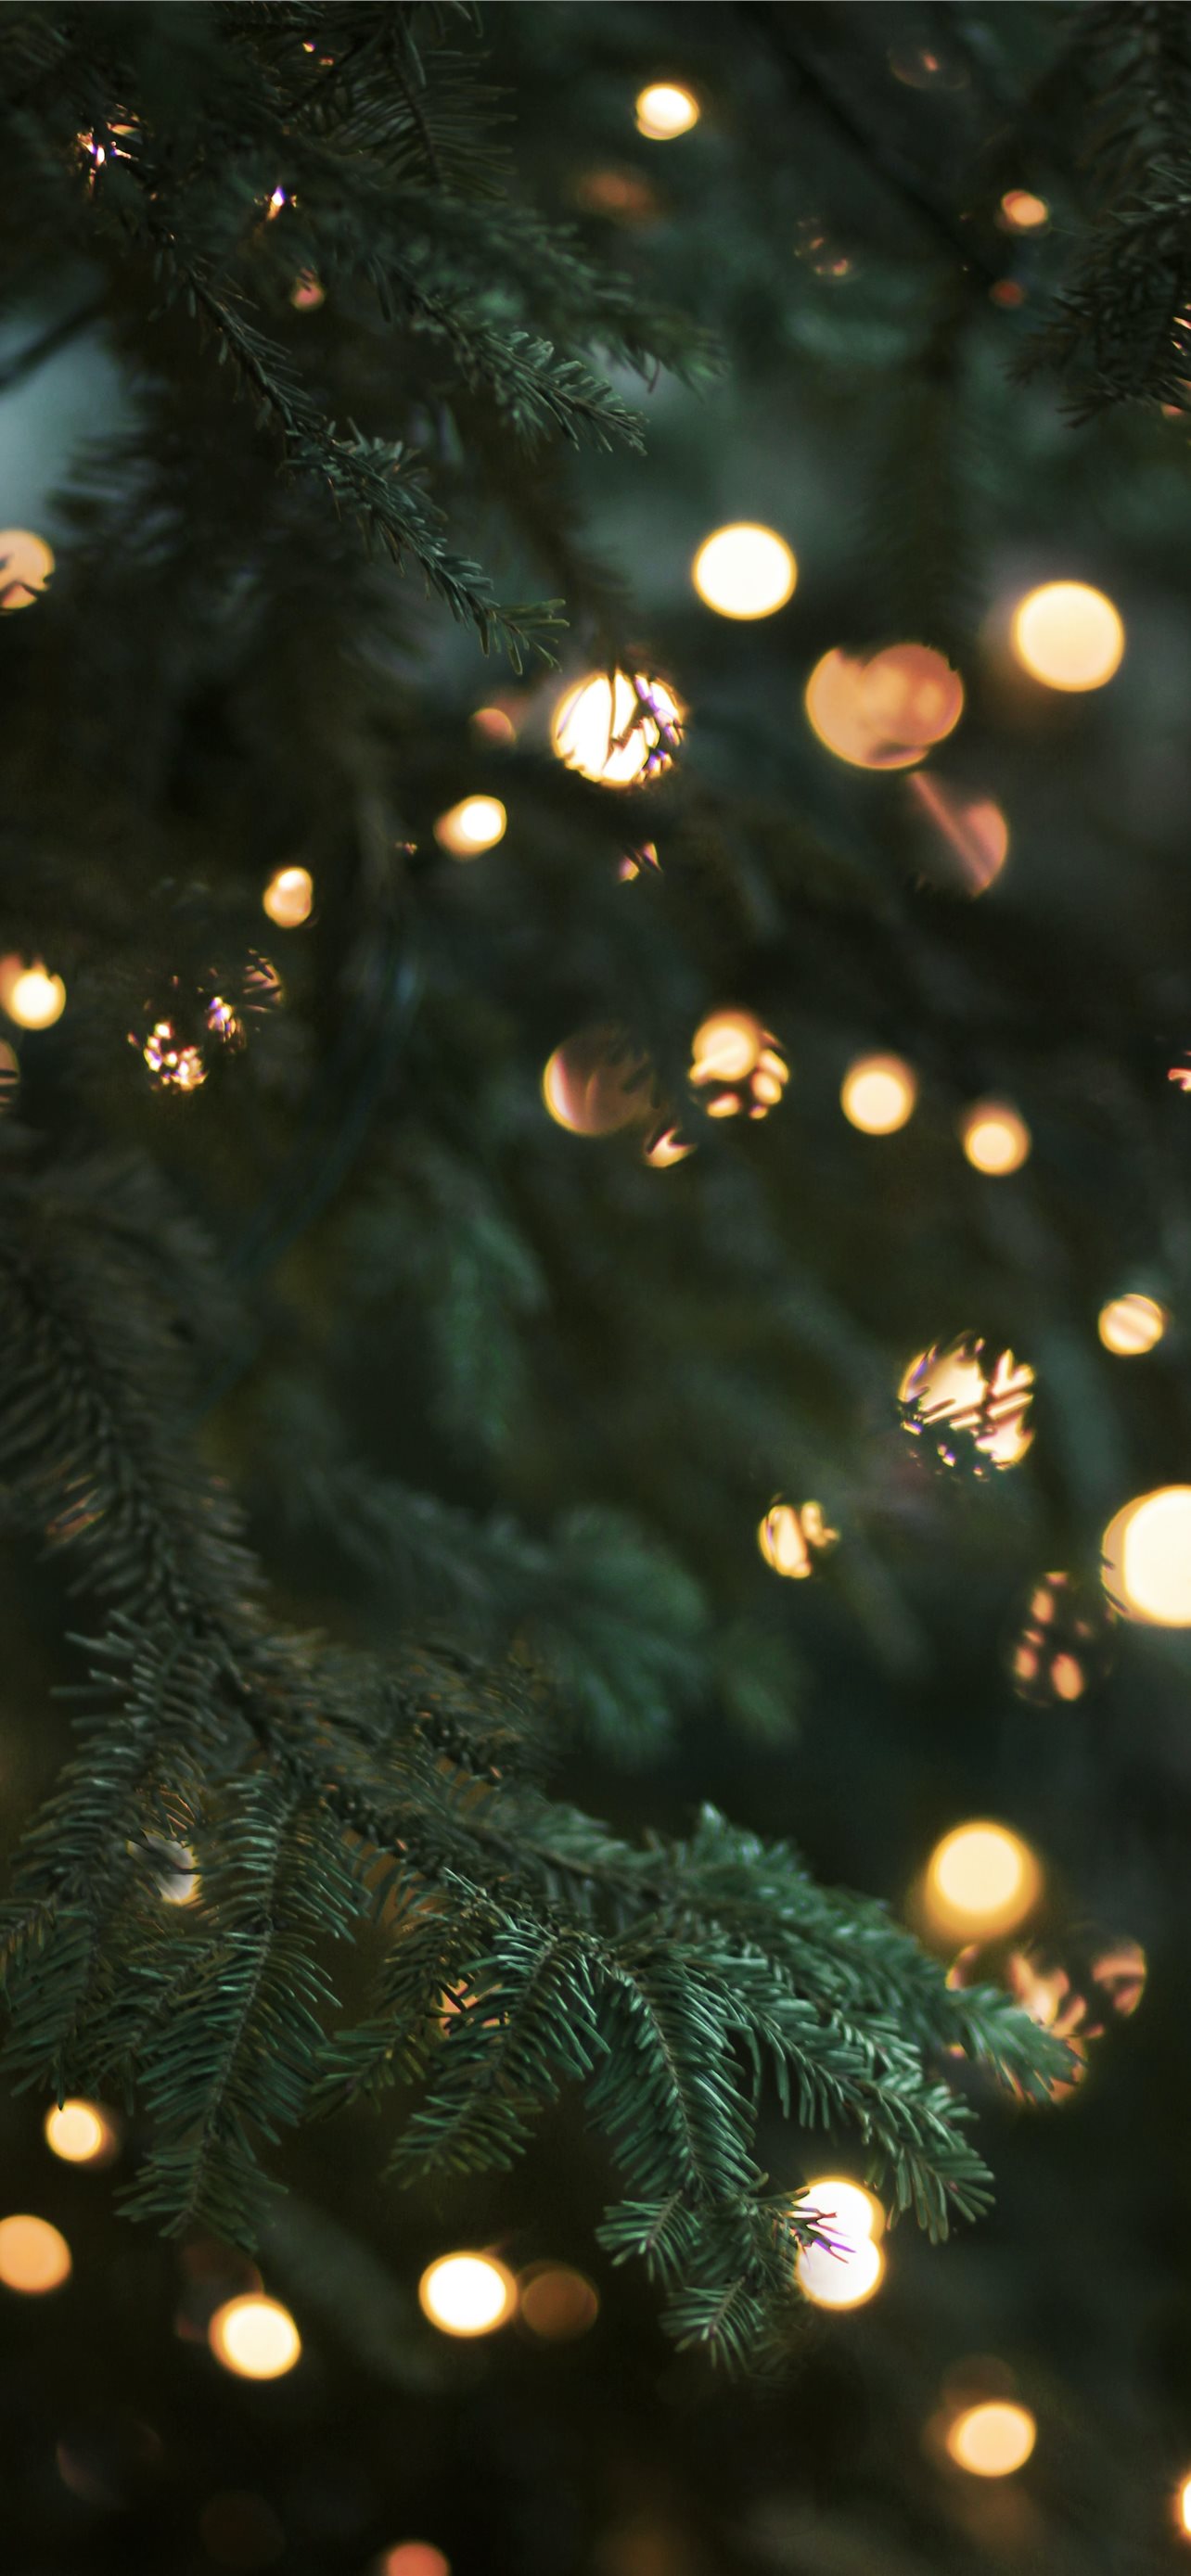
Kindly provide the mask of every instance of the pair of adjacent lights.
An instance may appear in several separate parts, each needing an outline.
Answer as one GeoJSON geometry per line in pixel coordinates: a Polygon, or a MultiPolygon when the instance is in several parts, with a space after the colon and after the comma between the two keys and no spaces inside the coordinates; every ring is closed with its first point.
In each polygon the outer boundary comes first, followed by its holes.
{"type": "MultiPolygon", "coordinates": [[[[911,1117],[917,1101],[918,1085],[912,1069],[894,1054],[860,1057],[848,1070],[841,1088],[841,1107],[850,1124],[863,1133],[885,1136],[899,1131],[911,1117]]],[[[975,1169],[992,1176],[1003,1176],[1019,1169],[1031,1150],[1031,1136],[1025,1121],[1010,1104],[988,1101],[973,1106],[960,1122],[960,1135],[966,1157],[975,1169]]]]}

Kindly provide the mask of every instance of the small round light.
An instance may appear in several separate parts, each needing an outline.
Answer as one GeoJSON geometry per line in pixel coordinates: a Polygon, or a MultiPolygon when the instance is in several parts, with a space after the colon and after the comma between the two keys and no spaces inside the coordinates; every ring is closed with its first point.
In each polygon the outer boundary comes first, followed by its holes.
{"type": "Polygon", "coordinates": [[[1041,1890],[1042,1874],[1035,1855],[1019,1836],[996,1823],[980,1820],[956,1828],[938,1843],[928,1863],[924,1892],[927,1913],[934,1928],[950,1935],[991,1937],[1015,1928],[1031,1911],[1041,1890]]]}
{"type": "Polygon", "coordinates": [[[975,1105],[963,1115],[959,1130],[964,1153],[973,1168],[988,1176],[1007,1176],[1020,1168],[1029,1156],[1032,1139],[1026,1122],[1010,1104],[987,1101],[975,1105]]]}
{"type": "Polygon", "coordinates": [[[1046,201],[1030,191],[1022,189],[1011,189],[1002,194],[999,217],[1004,229],[1021,232],[1033,232],[1043,228],[1049,223],[1049,207],[1046,201]]]}
{"type": "Polygon", "coordinates": [[[1125,1505],[1109,1525],[1103,1540],[1103,1583],[1111,1601],[1125,1615],[1145,1623],[1177,1627],[1191,1627],[1191,1486],[1175,1486],[1154,1491],[1125,1505]]]}
{"type": "Polygon", "coordinates": [[[16,955],[0,959],[0,1005],[13,1023],[30,1030],[41,1030],[51,1026],[61,1017],[66,1001],[66,988],[60,976],[48,973],[41,961],[27,964],[16,955]]]}
{"type": "Polygon", "coordinates": [[[697,101],[689,90],[678,84],[661,83],[648,86],[640,92],[636,100],[636,122],[639,131],[648,138],[658,140],[673,139],[689,131],[699,120],[701,112],[697,101]]]}
{"type": "Polygon", "coordinates": [[[544,1103],[553,1121],[576,1135],[604,1136],[641,1122],[654,1114],[644,1058],[627,1048],[623,1033],[610,1026],[598,1026],[575,1034],[555,1049],[544,1068],[541,1086],[544,1103]]]}
{"type": "Polygon", "coordinates": [[[507,821],[506,809],[499,799],[485,795],[475,795],[465,799],[438,818],[434,825],[435,839],[451,856],[464,860],[476,857],[499,842],[505,833],[507,821]]]}
{"type": "Polygon", "coordinates": [[[73,2098],[50,2108],[43,2123],[43,2134],[51,2152],[64,2161],[81,2164],[105,2164],[115,2155],[118,2141],[112,2124],[96,2104],[83,2099],[73,2098]]]}
{"type": "Polygon", "coordinates": [[[885,2229],[885,2212],[880,2202],[867,2189],[842,2176],[817,2177],[806,2185],[803,2205],[813,2209],[832,2235],[855,2245],[867,2238],[877,2241],[885,2229]]]}
{"type": "Polygon", "coordinates": [[[1116,1355],[1133,1356],[1148,1353],[1163,1338],[1168,1322],[1167,1312],[1159,1302],[1145,1294],[1131,1292],[1108,1302],[1102,1309],[1098,1319],[1099,1337],[1105,1348],[1116,1355]]]}
{"type": "Polygon", "coordinates": [[[0,2282],[7,2288],[24,2295],[42,2295],[58,2288],[69,2278],[72,2267],[70,2248],[58,2228],[35,2215],[21,2214],[0,2219],[0,2282]]]}
{"type": "Polygon", "coordinates": [[[928,748],[951,734],[964,709],[963,681],[940,653],[921,644],[894,644],[864,661],[836,649],[824,655],[811,673],[803,703],[813,731],[829,750],[852,765],[879,770],[909,767],[921,759],[928,748]]]}
{"type": "Polygon", "coordinates": [[[207,2339],[214,2357],[229,2371],[248,2378],[267,2380],[286,2374],[297,2363],[302,2351],[300,2334],[292,2315],[282,2304],[262,2294],[249,2291],[224,2303],[210,2320],[207,2339]]]}
{"type": "Polygon", "coordinates": [[[757,524],[741,523],[722,527],[705,540],[693,560],[692,579],[699,597],[716,613],[735,620],[752,620],[772,615],[789,600],[797,583],[797,565],[792,551],[775,531],[757,524]]]}
{"type": "Polygon", "coordinates": [[[442,2552],[428,2542],[413,2540],[398,2544],[384,2553],[374,2562],[372,2576],[451,2576],[450,2564],[442,2552]]]}
{"type": "Polygon", "coordinates": [[[593,2284],[572,2267],[542,2263],[522,2274],[518,2283],[520,2319],[539,2340],[550,2342],[571,2341],[594,2326],[599,2312],[599,2298],[593,2284]]]}
{"type": "Polygon", "coordinates": [[[983,2477],[999,2477],[1013,2474],[1026,2463],[1036,2444],[1036,2421],[1028,2409],[1007,2400],[991,2400],[971,2406],[955,2418],[946,2431],[946,2447],[953,2461],[966,2472],[983,2477]]]}
{"type": "Polygon", "coordinates": [[[491,2255],[461,2252],[439,2258],[426,2269],[419,2283],[419,2300],[425,2314],[439,2330],[457,2337],[480,2336],[504,2326],[517,2304],[516,2282],[505,2266],[491,2255]]]}
{"type": "Polygon", "coordinates": [[[268,917],[278,926],[285,929],[298,927],[308,919],[312,909],[314,897],[313,878],[304,866],[294,865],[281,868],[274,873],[262,897],[262,905],[268,917]]]}
{"type": "Polygon", "coordinates": [[[821,2243],[801,2249],[795,2266],[798,2283],[805,2297],[815,2305],[843,2310],[863,2303],[877,2291],[884,2271],[884,2259],[880,2249],[870,2236],[862,2236],[853,2244],[837,2240],[833,2251],[821,2243]]]}
{"type": "Polygon", "coordinates": [[[1121,617],[1112,602],[1094,587],[1076,582],[1053,582],[1035,589],[1020,601],[1012,617],[1011,640],[1017,659],[1032,676],[1053,689],[1078,693],[1102,687],[1114,676],[1125,650],[1125,634],[1121,617]]]}
{"type": "Polygon", "coordinates": [[[56,563],[53,551],[46,542],[31,532],[18,529],[0,530],[0,612],[6,613],[27,608],[44,589],[56,563]]]}
{"type": "Polygon", "coordinates": [[[610,681],[608,673],[595,673],[566,692],[555,708],[551,731],[553,749],[567,766],[593,782],[616,788],[640,785],[659,775],[672,761],[674,743],[681,729],[682,707],[664,682],[639,673],[635,677],[618,670],[610,681]]]}
{"type": "Polygon", "coordinates": [[[841,1089],[841,1105],[848,1122],[862,1132],[875,1135],[893,1134],[906,1124],[913,1112],[917,1097],[917,1080],[908,1064],[894,1055],[871,1055],[856,1060],[848,1070],[841,1089]]]}
{"type": "Polygon", "coordinates": [[[506,711],[498,706],[485,705],[475,709],[469,719],[470,730],[477,739],[496,749],[507,749],[516,742],[516,726],[506,711]]]}

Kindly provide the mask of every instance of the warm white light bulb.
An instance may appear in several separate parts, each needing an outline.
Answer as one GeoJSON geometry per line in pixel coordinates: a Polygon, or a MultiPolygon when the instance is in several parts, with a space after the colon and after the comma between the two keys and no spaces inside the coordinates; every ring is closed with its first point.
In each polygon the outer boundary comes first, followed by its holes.
{"type": "Polygon", "coordinates": [[[0,2283],[19,2294],[37,2296],[53,2291],[69,2278],[72,2267],[70,2249],[63,2235],[50,2222],[31,2214],[16,2214],[0,2220],[0,2283]]]}
{"type": "Polygon", "coordinates": [[[1028,2409],[1003,2399],[974,2404],[958,2415],[946,2430],[946,2447],[955,2464],[972,2474],[988,2478],[1011,2475],[1026,2463],[1036,2444],[1036,2421],[1028,2409]]]}
{"type": "Polygon", "coordinates": [[[116,2138],[110,2122],[95,2104],[84,2099],[72,2098],[50,2108],[43,2123],[43,2134],[52,2152],[63,2161],[82,2164],[108,2162],[115,2150],[116,2138]]]}
{"type": "Polygon", "coordinates": [[[28,965],[17,956],[0,960],[0,1003],[12,1023],[30,1030],[46,1029],[56,1023],[65,1008],[66,988],[60,975],[48,973],[41,961],[28,965]]]}
{"type": "Polygon", "coordinates": [[[1159,1302],[1145,1294],[1131,1292],[1110,1301],[1102,1308],[1098,1320],[1099,1337],[1105,1348],[1116,1355],[1128,1356],[1143,1355],[1155,1347],[1166,1331],[1168,1315],[1159,1302]]]}
{"type": "Polygon", "coordinates": [[[870,2236],[863,2236],[850,2244],[837,2240],[833,2249],[818,2243],[800,2250],[795,2269],[800,2288],[811,2303],[828,2308],[845,2309],[864,2303],[878,2289],[884,2270],[884,2259],[880,2249],[870,2236]]]}
{"type": "Polygon", "coordinates": [[[299,864],[277,869],[262,895],[262,906],[268,916],[277,926],[288,929],[298,927],[309,918],[314,898],[313,880],[309,871],[299,864]]]}
{"type": "Polygon", "coordinates": [[[208,2343],[215,2358],[234,2374],[257,2379],[271,2379],[287,2373],[300,2358],[302,2347],[298,2328],[290,2312],[280,2303],[260,2293],[247,2293],[229,2300],[215,2312],[208,2327],[208,2343]]]}
{"type": "Polygon", "coordinates": [[[1079,582],[1052,582],[1033,590],[1018,604],[1012,620],[1011,639],[1016,657],[1030,674],[1045,685],[1063,692],[1080,692],[1103,687],[1114,675],[1126,649],[1122,618],[1111,601],[1097,589],[1079,582]]]}
{"type": "Polygon", "coordinates": [[[499,842],[505,833],[507,821],[506,809],[499,799],[486,795],[475,795],[465,799],[438,818],[434,826],[435,839],[451,856],[464,860],[476,857],[499,842]]]}
{"type": "Polygon", "coordinates": [[[1029,1156],[1032,1140],[1027,1124],[1017,1111],[1007,1103],[988,1101],[974,1105],[962,1118],[959,1131],[965,1156],[973,1167],[987,1176],[1006,1176],[1018,1170],[1029,1156]]]}
{"type": "Polygon", "coordinates": [[[1034,1854],[1019,1836],[996,1823],[980,1820],[956,1828],[938,1843],[928,1863],[924,1892],[926,1910],[935,1929],[950,1934],[989,1937],[1015,1928],[1032,1909],[1041,1888],[1041,1872],[1034,1854]]]}
{"type": "Polygon", "coordinates": [[[841,1089],[841,1104],[845,1116],[856,1129],[876,1136],[897,1132],[911,1117],[917,1098],[917,1081],[910,1067],[894,1055],[871,1055],[856,1060],[848,1070],[841,1089]]]}
{"type": "Polygon", "coordinates": [[[691,129],[699,120],[701,112],[697,101],[689,90],[679,84],[659,83],[648,86],[639,93],[636,102],[636,120],[639,131],[651,140],[674,139],[691,129]]]}
{"type": "Polygon", "coordinates": [[[610,681],[607,673],[595,673],[566,691],[556,707],[551,728],[553,749],[566,765],[593,782],[616,788],[643,784],[669,766],[672,754],[663,734],[680,730],[683,708],[665,683],[641,673],[633,676],[618,670],[610,681]]]}
{"type": "Polygon", "coordinates": [[[1176,1627],[1191,1627],[1191,1486],[1174,1486],[1152,1492],[1127,1504],[1112,1520],[1103,1539],[1103,1581],[1111,1601],[1126,1615],[1146,1623],[1176,1627]]]}
{"type": "Polygon", "coordinates": [[[457,2253],[439,2258],[424,2271],[419,2284],[419,2299],[425,2315],[442,2331],[458,2337],[478,2336],[494,2331],[505,2323],[516,2305],[516,2283],[504,2265],[487,2254],[457,2253]]]}
{"type": "Polygon", "coordinates": [[[775,531],[757,524],[741,523],[723,527],[707,538],[697,552],[692,568],[692,580],[699,597],[718,614],[736,620],[760,619],[778,611],[792,595],[797,582],[797,565],[792,551],[775,531]]]}

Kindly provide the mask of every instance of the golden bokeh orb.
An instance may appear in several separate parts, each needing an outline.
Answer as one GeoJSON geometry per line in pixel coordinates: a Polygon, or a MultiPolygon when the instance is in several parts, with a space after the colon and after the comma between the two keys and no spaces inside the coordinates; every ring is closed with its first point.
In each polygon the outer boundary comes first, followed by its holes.
{"type": "Polygon", "coordinates": [[[96,2103],[80,2098],[71,2098],[50,2108],[43,2123],[43,2135],[52,2153],[63,2161],[80,2164],[105,2164],[115,2155],[118,2141],[112,2122],[96,2103]]]}
{"type": "Polygon", "coordinates": [[[503,838],[507,824],[506,809],[500,800],[488,795],[478,794],[464,799],[439,817],[434,824],[434,835],[440,846],[455,858],[463,860],[474,858],[497,844],[503,838]]]}
{"type": "Polygon", "coordinates": [[[42,2295],[57,2289],[69,2278],[72,2267],[71,2251],[62,2233],[48,2221],[31,2214],[15,2214],[0,2220],[0,2284],[22,2295],[42,2295]]]}
{"type": "Polygon", "coordinates": [[[691,130],[700,118],[701,111],[697,100],[685,86],[675,83],[656,83],[646,87],[638,94],[635,104],[637,129],[647,138],[658,140],[674,139],[691,130]]]}
{"type": "Polygon", "coordinates": [[[847,2309],[865,2303],[879,2288],[886,2267],[881,2249],[871,2236],[866,2235],[848,2243],[837,2237],[832,2248],[819,2243],[800,2249],[795,2268],[797,2280],[804,2296],[814,2305],[835,2309],[847,2309]]]}
{"type": "Polygon", "coordinates": [[[302,2354],[301,2338],[295,2320],[283,2304],[259,2292],[247,2292],[225,2302],[210,2319],[207,2341],[214,2356],[230,2373],[266,2381],[283,2375],[293,2368],[302,2354]]]}
{"type": "Polygon", "coordinates": [[[618,671],[610,678],[606,672],[592,674],[565,692],[555,709],[550,736],[557,757],[588,780],[618,789],[644,784],[671,764],[674,741],[681,728],[683,709],[673,692],[659,679],[618,671]]]}
{"type": "Polygon", "coordinates": [[[839,1095],[846,1120],[861,1132],[874,1135],[892,1134],[904,1126],[912,1115],[917,1099],[917,1080],[911,1068],[899,1057],[887,1053],[860,1057],[848,1068],[839,1095]]]}
{"type": "Polygon", "coordinates": [[[986,1101],[974,1104],[960,1120],[959,1132],[965,1157],[974,1168],[987,1176],[1008,1176],[1020,1168],[1030,1155],[1032,1140],[1028,1126],[1016,1109],[1004,1102],[986,1101]]]}
{"type": "Polygon", "coordinates": [[[578,1032],[555,1049],[543,1070],[541,1086],[544,1103],[552,1119],[573,1134],[603,1137],[645,1120],[653,1110],[650,1087],[645,1077],[645,1059],[627,1046],[623,1032],[609,1024],[578,1032]]]}
{"type": "Polygon", "coordinates": [[[0,530],[0,612],[7,613],[26,608],[43,591],[54,569],[55,559],[53,551],[45,541],[30,531],[18,529],[0,530]]]}
{"type": "Polygon", "coordinates": [[[1110,1600],[1121,1613],[1143,1623],[1176,1627],[1191,1627],[1191,1486],[1174,1486],[1157,1490],[1128,1503],[1114,1517],[1103,1538],[1103,1583],[1110,1600]]]}
{"type": "Polygon", "coordinates": [[[386,2551],[373,2563],[372,2576],[451,2576],[450,2563],[444,2554],[431,2543],[415,2539],[398,2544],[386,2551]]]}
{"type": "Polygon", "coordinates": [[[286,929],[301,926],[310,916],[314,899],[313,877],[303,865],[292,865],[277,869],[262,895],[262,906],[266,914],[276,926],[286,929]]]}
{"type": "Polygon", "coordinates": [[[511,2272],[496,2258],[486,2253],[457,2252],[435,2259],[420,2276],[418,2295],[423,2312],[440,2331],[456,2337],[478,2337],[501,2328],[513,2313],[517,2303],[517,2287],[511,2272]]]}
{"type": "Polygon", "coordinates": [[[1188,2472],[1181,2481],[1176,2493],[1175,2504],[1176,2524],[1181,2534],[1191,2539],[1191,2472],[1188,2472]]]}
{"type": "Polygon", "coordinates": [[[839,1531],[828,1527],[820,1505],[812,1500],[798,1507],[786,1501],[774,1502],[756,1529],[758,1545],[767,1564],[781,1576],[799,1580],[807,1578],[814,1570],[814,1553],[826,1553],[838,1541],[839,1531]]]}
{"type": "Polygon", "coordinates": [[[974,2476],[999,2477],[1013,2474],[1025,2464],[1036,2446],[1036,2421],[1029,2410],[1013,2401],[997,2399],[974,2404],[954,2418],[945,2435],[947,2451],[955,2464],[974,2476]]]}
{"type": "Polygon", "coordinates": [[[599,2311],[599,2296],[593,2284],[581,2273],[568,2265],[543,2263],[531,2267],[520,2276],[518,2287],[520,2319],[541,2342],[562,2342],[576,2339],[595,2324],[599,2311]]]}
{"type": "Polygon", "coordinates": [[[469,726],[475,737],[496,749],[507,749],[517,741],[516,728],[509,714],[500,706],[486,705],[474,710],[469,719],[469,726]]]}
{"type": "Polygon", "coordinates": [[[1049,221],[1049,206],[1043,198],[1026,189],[1014,188],[1007,191],[1001,196],[999,214],[1003,228],[1018,232],[1034,232],[1045,228],[1049,221]]]}
{"type": "Polygon", "coordinates": [[[964,705],[963,682],[941,654],[929,647],[908,643],[891,646],[865,660],[834,649],[821,658],[808,680],[803,704],[812,729],[829,750],[852,765],[875,769],[903,768],[918,762],[929,747],[947,737],[959,721],[964,705]]]}
{"type": "Polygon", "coordinates": [[[699,596],[715,613],[734,620],[754,620],[772,615],[789,601],[797,583],[797,565],[792,550],[774,530],[752,523],[738,523],[719,528],[704,541],[693,560],[692,581],[699,596]]]}
{"type": "Polygon", "coordinates": [[[1147,1354],[1164,1336],[1169,1319],[1166,1309],[1155,1299],[1139,1292],[1129,1292],[1106,1303],[1098,1317],[1098,1333],[1103,1346],[1115,1355],[1133,1356],[1147,1354]]]}
{"type": "Polygon", "coordinates": [[[876,2196],[850,2179],[834,2175],[815,2178],[805,2186],[805,2205],[813,2209],[832,2234],[854,2245],[866,2239],[879,2240],[885,2229],[885,2211],[876,2196]]]}
{"type": "Polygon", "coordinates": [[[1031,1848],[1011,1830],[989,1820],[975,1820],[956,1828],[940,1840],[931,1855],[925,1876],[924,1903],[932,1927],[941,1934],[990,1937],[1013,1930],[1032,1910],[1042,1889],[1042,1871],[1031,1848]]]}
{"type": "Polygon", "coordinates": [[[9,956],[0,961],[0,1005],[13,1023],[29,1030],[40,1030],[53,1026],[61,1016],[66,1004],[66,989],[61,976],[49,973],[40,961],[27,963],[18,956],[9,956]]]}
{"type": "Polygon", "coordinates": [[[1011,641],[1016,658],[1031,675],[1052,689],[1072,693],[1102,688],[1118,670],[1126,646],[1122,619],[1112,602],[1097,589],[1079,582],[1062,581],[1045,584],[1026,595],[1018,604],[1012,618],[1011,641]]]}

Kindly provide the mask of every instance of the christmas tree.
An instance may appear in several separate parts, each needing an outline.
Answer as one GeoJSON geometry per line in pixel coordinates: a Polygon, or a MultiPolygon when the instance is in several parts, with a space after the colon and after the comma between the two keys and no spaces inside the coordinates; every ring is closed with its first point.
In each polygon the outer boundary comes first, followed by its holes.
{"type": "Polygon", "coordinates": [[[1191,2533],[1191,2317],[1177,2270],[1183,2230],[1178,2032],[1191,1504],[1185,1464],[1191,976],[1182,965],[1191,30],[1181,6],[407,6],[372,0],[26,7],[3,8],[5,915],[0,927],[5,1683],[4,2518],[10,2563],[40,2570],[371,2567],[393,2576],[969,2576],[1175,2567],[1191,2533]]]}

